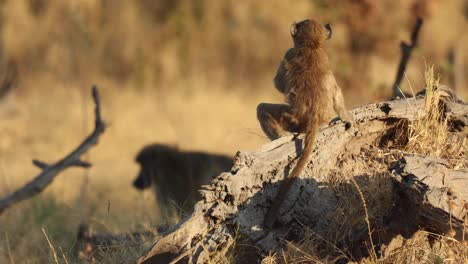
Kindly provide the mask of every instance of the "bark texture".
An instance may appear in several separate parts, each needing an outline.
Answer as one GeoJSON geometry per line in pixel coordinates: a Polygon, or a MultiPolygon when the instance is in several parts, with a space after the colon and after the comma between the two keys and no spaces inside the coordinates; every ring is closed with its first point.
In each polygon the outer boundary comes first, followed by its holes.
{"type": "MultiPolygon", "coordinates": [[[[301,234],[305,228],[322,237],[329,238],[331,231],[341,231],[343,243],[357,245],[347,249],[355,255],[365,254],[361,242],[369,237],[359,193],[363,194],[369,214],[372,236],[386,237],[390,240],[396,234],[411,235],[420,224],[440,233],[448,232],[453,227],[459,237],[463,231],[463,208],[468,200],[468,171],[464,169],[455,169],[445,160],[423,157],[396,150],[395,146],[405,144],[406,124],[425,114],[424,96],[413,98],[363,105],[352,110],[355,122],[351,129],[346,130],[344,123],[338,121],[322,125],[317,133],[314,153],[305,171],[295,183],[282,206],[277,224],[273,229],[266,229],[263,225],[265,215],[280,186],[281,181],[288,175],[290,168],[294,166],[296,157],[301,153],[303,135],[284,137],[269,143],[254,151],[240,151],[236,155],[232,170],[221,174],[202,190],[203,199],[196,204],[193,214],[173,228],[171,232],[155,243],[152,249],[140,259],[140,263],[206,263],[227,252],[234,243],[240,237],[258,249],[258,255],[283,246],[283,238],[292,239],[301,234]],[[362,219],[354,220],[346,216],[357,214],[350,211],[357,210],[362,219]]],[[[445,109],[450,124],[466,134],[468,104],[455,100],[445,100],[445,109]]]]}

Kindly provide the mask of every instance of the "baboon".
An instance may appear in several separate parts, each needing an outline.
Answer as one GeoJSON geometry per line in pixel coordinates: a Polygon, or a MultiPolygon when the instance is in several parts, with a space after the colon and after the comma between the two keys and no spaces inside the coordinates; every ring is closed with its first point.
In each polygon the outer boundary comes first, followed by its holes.
{"type": "Polygon", "coordinates": [[[313,147],[316,130],[320,124],[334,117],[336,112],[348,129],[352,123],[352,117],[346,110],[342,93],[329,67],[327,55],[322,47],[325,41],[331,37],[332,31],[330,24],[322,25],[313,20],[305,20],[298,23],[293,23],[291,27],[291,35],[295,46],[287,51],[277,71],[274,81],[276,88],[285,95],[288,104],[259,104],[257,108],[257,115],[263,130],[269,138],[273,140],[290,133],[306,133],[303,152],[299,158],[296,166],[282,185],[265,219],[265,226],[271,228],[277,218],[280,206],[286,196],[291,185],[301,172],[307,163],[313,147]]]}
{"type": "Polygon", "coordinates": [[[140,171],[133,183],[134,187],[140,190],[143,190],[153,186],[156,193],[157,202],[160,208],[162,219],[169,220],[179,217],[177,212],[179,208],[184,212],[189,212],[193,210],[193,206],[201,197],[198,191],[203,184],[209,184],[213,178],[222,172],[230,170],[233,164],[232,158],[227,156],[200,152],[186,152],[178,150],[177,147],[161,144],[151,144],[143,148],[136,157],[136,161],[140,166],[140,171]]]}
{"type": "Polygon", "coordinates": [[[11,93],[11,92],[15,87],[18,81],[18,71],[17,64],[12,60],[9,61],[5,63],[1,63],[0,68],[1,73],[2,71],[2,76],[0,80],[0,100],[1,100],[9,94],[11,93]]]}

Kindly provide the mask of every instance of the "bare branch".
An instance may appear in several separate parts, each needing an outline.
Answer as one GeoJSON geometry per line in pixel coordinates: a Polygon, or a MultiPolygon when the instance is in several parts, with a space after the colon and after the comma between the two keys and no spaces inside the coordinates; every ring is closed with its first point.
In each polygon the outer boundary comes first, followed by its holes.
{"type": "Polygon", "coordinates": [[[44,169],[48,167],[50,165],[46,163],[35,159],[32,161],[33,165],[34,165],[39,168],[42,169],[44,169]]]}
{"type": "Polygon", "coordinates": [[[403,78],[404,74],[406,70],[406,67],[410,58],[412,50],[416,47],[417,43],[418,36],[420,31],[420,29],[423,23],[423,19],[419,16],[411,34],[411,45],[403,41],[400,46],[402,54],[395,81],[393,87],[393,95],[396,96],[403,97],[404,95],[400,88],[400,84],[403,78]]]}
{"type": "Polygon", "coordinates": [[[78,160],[73,164],[71,165],[74,166],[85,168],[89,168],[93,165],[90,163],[85,161],[79,160],[78,160]]]}
{"type": "Polygon", "coordinates": [[[100,100],[98,91],[96,86],[92,86],[92,94],[95,105],[95,127],[93,132],[74,150],[68,155],[54,164],[48,164],[44,162],[36,160],[32,160],[34,165],[42,169],[42,172],[31,181],[21,188],[10,194],[0,199],[0,214],[12,205],[36,195],[43,191],[53,180],[60,172],[70,167],[82,167],[86,168],[91,166],[91,164],[80,159],[83,154],[87,152],[90,148],[98,143],[99,136],[105,131],[105,125],[101,118],[100,107],[100,100]]]}
{"type": "MultiPolygon", "coordinates": [[[[92,164],[88,162],[80,160],[75,160],[77,161],[73,161],[73,163],[69,165],[72,166],[80,167],[84,168],[88,168],[92,166],[92,164]]],[[[34,165],[39,168],[44,170],[45,169],[50,165],[44,162],[35,159],[32,161],[33,165],[34,165]]]]}

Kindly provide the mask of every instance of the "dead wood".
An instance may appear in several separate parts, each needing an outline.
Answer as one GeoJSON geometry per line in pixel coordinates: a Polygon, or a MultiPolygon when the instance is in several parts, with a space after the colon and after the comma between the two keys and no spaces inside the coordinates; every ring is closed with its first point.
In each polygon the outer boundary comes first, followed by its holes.
{"type": "Polygon", "coordinates": [[[96,86],[92,87],[92,94],[95,105],[95,127],[93,131],[78,147],[65,157],[57,162],[52,164],[48,164],[44,162],[36,160],[33,160],[33,164],[43,171],[31,181],[21,188],[10,194],[0,199],[0,214],[6,209],[16,203],[34,196],[42,192],[54,179],[62,171],[70,167],[81,167],[86,168],[91,166],[91,164],[85,161],[81,160],[81,156],[88,151],[88,149],[97,144],[100,136],[105,131],[105,125],[101,118],[100,102],[99,94],[96,86]]]}
{"type": "Polygon", "coordinates": [[[416,46],[418,37],[421,27],[423,23],[423,19],[420,17],[418,17],[414,26],[413,30],[411,34],[411,43],[409,44],[403,41],[402,41],[400,45],[401,53],[401,57],[397,73],[393,87],[393,95],[396,96],[403,97],[406,95],[401,91],[400,86],[401,82],[404,76],[405,71],[413,50],[416,46]]]}
{"type": "Polygon", "coordinates": [[[467,214],[466,208],[468,200],[468,169],[459,169],[455,170],[444,160],[431,157],[426,157],[414,155],[406,155],[392,168],[395,181],[398,185],[398,190],[402,192],[399,203],[399,210],[405,210],[403,214],[407,222],[409,218],[413,224],[425,227],[427,229],[445,235],[454,236],[457,240],[461,241],[463,237],[463,220],[467,214]]]}
{"type": "MultiPolygon", "coordinates": [[[[237,152],[232,170],[221,174],[201,192],[203,199],[196,204],[193,214],[175,227],[173,231],[155,243],[154,247],[137,263],[169,263],[177,258],[177,263],[197,263],[216,262],[217,256],[231,252],[236,239],[241,236],[262,254],[281,247],[285,239],[292,240],[304,234],[304,227],[314,234],[330,241],[341,241],[340,247],[349,260],[369,253],[363,240],[369,239],[362,206],[355,187],[348,179],[354,178],[361,189],[368,207],[372,238],[391,240],[396,234],[411,235],[422,224],[440,233],[446,233],[451,224],[459,235],[461,216],[457,210],[463,207],[462,200],[468,201],[467,191],[468,175],[467,170],[456,170],[433,160],[408,154],[390,147],[409,140],[404,138],[408,123],[425,115],[425,100],[423,96],[418,97],[364,105],[351,110],[356,123],[349,131],[341,121],[321,126],[317,134],[315,150],[305,171],[294,184],[288,197],[281,207],[278,225],[271,229],[263,227],[264,218],[281,184],[302,148],[302,137],[284,137],[264,145],[258,150],[237,152]],[[461,188],[454,189],[456,206],[450,212],[444,204],[444,197],[448,197],[447,186],[457,185],[461,188]],[[413,206],[405,209],[403,201],[409,201],[413,206]],[[416,213],[413,218],[404,215],[411,211],[416,213]],[[445,191],[445,196],[436,196],[437,189],[439,193],[445,191]],[[342,237],[330,237],[338,233],[342,237]],[[362,219],[354,219],[361,214],[362,219]]],[[[467,104],[445,98],[445,114],[451,123],[466,127],[467,104]]]]}

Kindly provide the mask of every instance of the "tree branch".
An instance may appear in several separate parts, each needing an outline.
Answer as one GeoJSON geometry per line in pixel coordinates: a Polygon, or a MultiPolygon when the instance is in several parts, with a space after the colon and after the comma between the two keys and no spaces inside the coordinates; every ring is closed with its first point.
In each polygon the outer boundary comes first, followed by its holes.
{"type": "Polygon", "coordinates": [[[96,86],[92,86],[92,94],[95,105],[95,127],[93,132],[75,149],[68,155],[54,164],[48,164],[44,162],[36,160],[33,160],[33,164],[43,170],[42,172],[31,181],[21,188],[10,194],[0,199],[0,214],[6,209],[14,204],[26,199],[27,199],[40,193],[48,186],[59,173],[70,167],[81,167],[86,168],[91,166],[91,164],[80,159],[81,156],[88,151],[88,149],[97,144],[99,137],[105,130],[105,124],[101,118],[100,107],[100,100],[98,91],[96,86]]]}
{"type": "Polygon", "coordinates": [[[417,43],[418,36],[420,31],[420,29],[423,23],[423,19],[419,16],[411,34],[411,45],[403,41],[400,46],[402,55],[398,69],[397,74],[393,87],[393,95],[396,96],[403,97],[404,95],[400,88],[400,85],[406,70],[406,67],[410,58],[412,50],[416,47],[417,43]]]}

